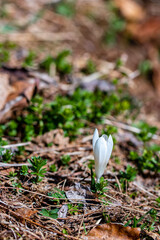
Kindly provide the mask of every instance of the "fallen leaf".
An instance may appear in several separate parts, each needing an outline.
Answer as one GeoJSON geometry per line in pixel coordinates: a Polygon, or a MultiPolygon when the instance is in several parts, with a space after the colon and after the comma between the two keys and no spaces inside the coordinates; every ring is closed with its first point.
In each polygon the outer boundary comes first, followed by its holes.
{"type": "Polygon", "coordinates": [[[75,183],[75,185],[70,188],[71,189],[65,192],[66,196],[69,200],[69,201],[73,202],[78,201],[90,203],[98,204],[100,203],[96,200],[94,199],[96,198],[94,194],[93,194],[88,186],[83,186],[83,185],[79,183],[75,183]]]}
{"type": "Polygon", "coordinates": [[[9,175],[10,172],[14,172],[13,173],[15,172],[15,168],[11,167],[12,168],[8,168],[6,169],[0,170],[0,175],[5,175],[3,176],[9,175]]]}
{"type": "Polygon", "coordinates": [[[86,240],[140,240],[140,228],[123,227],[125,226],[118,224],[108,223],[106,224],[100,225],[92,229],[87,236],[84,236],[83,239],[86,240]]]}
{"type": "Polygon", "coordinates": [[[69,201],[73,202],[78,201],[85,202],[86,194],[86,189],[79,183],[75,183],[75,186],[71,187],[71,189],[70,190],[65,192],[67,197],[69,200],[69,201]]]}
{"type": "Polygon", "coordinates": [[[35,81],[33,80],[29,80],[29,79],[25,81],[17,81],[12,83],[12,88],[14,89],[10,95],[8,96],[7,101],[10,101],[14,99],[19,95],[24,94],[29,100],[32,97],[33,93],[33,88],[34,90],[33,86],[35,86],[35,81]]]}
{"type": "Polygon", "coordinates": [[[151,17],[142,23],[132,23],[127,25],[127,30],[138,40],[142,43],[147,42],[154,39],[159,40],[160,38],[160,17],[151,17]]]}
{"type": "Polygon", "coordinates": [[[62,205],[62,206],[58,212],[58,218],[66,218],[66,217],[68,210],[68,206],[66,205],[62,205]]]}
{"type": "Polygon", "coordinates": [[[52,143],[57,146],[60,147],[64,148],[65,147],[69,144],[69,137],[65,137],[64,134],[63,130],[61,129],[54,129],[56,130],[52,130],[42,135],[38,136],[33,140],[37,143],[41,143],[42,146],[42,143],[47,144],[52,143]]]}
{"type": "Polygon", "coordinates": [[[127,20],[134,21],[140,21],[144,19],[146,14],[145,13],[145,12],[141,6],[136,2],[132,0],[114,0],[116,7],[119,8],[122,14],[127,20]]]}
{"type": "Polygon", "coordinates": [[[34,214],[38,212],[37,210],[33,210],[29,208],[27,208],[21,207],[23,208],[19,208],[14,212],[16,213],[22,216],[22,217],[29,218],[34,215],[34,214]]]}
{"type": "Polygon", "coordinates": [[[18,109],[19,109],[23,108],[27,106],[34,93],[35,89],[37,86],[37,80],[32,78],[28,78],[27,76],[27,72],[26,72],[22,70],[9,69],[7,68],[0,72],[0,121],[1,123],[5,121],[8,118],[12,116],[12,112],[18,109]]]}
{"type": "Polygon", "coordinates": [[[33,210],[28,208],[22,207],[23,208],[18,208],[15,212],[15,213],[19,219],[22,223],[23,224],[25,224],[25,219],[23,218],[29,218],[33,216],[34,214],[38,212],[37,210],[33,210]]]}
{"type": "Polygon", "coordinates": [[[58,145],[59,147],[63,147],[62,148],[67,146],[69,142],[69,137],[65,137],[64,134],[64,133],[62,129],[58,129],[55,131],[54,140],[53,141],[55,145],[58,145]]]}
{"type": "Polygon", "coordinates": [[[13,89],[9,84],[9,75],[5,73],[2,73],[1,71],[0,76],[0,110],[2,110],[6,102],[6,100],[8,96],[13,90],[13,89]]]}
{"type": "Polygon", "coordinates": [[[160,240],[160,235],[157,233],[156,233],[145,231],[145,234],[148,234],[146,235],[150,237],[154,240],[160,240]]]}

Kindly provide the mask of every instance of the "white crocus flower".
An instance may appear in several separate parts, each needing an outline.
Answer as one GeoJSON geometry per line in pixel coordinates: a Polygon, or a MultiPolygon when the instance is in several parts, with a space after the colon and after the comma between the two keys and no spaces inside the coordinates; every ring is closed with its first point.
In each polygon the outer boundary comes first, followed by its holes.
{"type": "Polygon", "coordinates": [[[97,181],[98,183],[101,176],[102,176],[110,158],[112,152],[113,146],[113,140],[111,134],[108,138],[108,136],[104,134],[100,137],[97,129],[95,129],[93,137],[93,148],[95,163],[95,170],[97,181]]]}

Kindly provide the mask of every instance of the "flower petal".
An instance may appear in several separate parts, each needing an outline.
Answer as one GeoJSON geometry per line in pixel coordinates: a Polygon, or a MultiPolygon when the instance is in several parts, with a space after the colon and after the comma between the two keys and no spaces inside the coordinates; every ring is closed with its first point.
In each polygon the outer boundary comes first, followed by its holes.
{"type": "Polygon", "coordinates": [[[102,175],[103,175],[105,168],[107,164],[106,160],[107,158],[107,144],[104,138],[102,137],[100,137],[96,142],[94,147],[94,151],[95,165],[95,171],[97,179],[97,182],[102,175]]]}
{"type": "Polygon", "coordinates": [[[108,163],[109,160],[112,152],[113,146],[113,140],[111,135],[110,135],[107,142],[107,155],[106,162],[108,163]]]}
{"type": "Polygon", "coordinates": [[[93,143],[93,150],[95,145],[95,144],[98,138],[99,138],[99,134],[97,129],[95,129],[93,136],[92,145],[93,143]]]}
{"type": "Polygon", "coordinates": [[[102,136],[106,141],[107,143],[108,139],[108,136],[105,134],[102,135],[102,136]]]}

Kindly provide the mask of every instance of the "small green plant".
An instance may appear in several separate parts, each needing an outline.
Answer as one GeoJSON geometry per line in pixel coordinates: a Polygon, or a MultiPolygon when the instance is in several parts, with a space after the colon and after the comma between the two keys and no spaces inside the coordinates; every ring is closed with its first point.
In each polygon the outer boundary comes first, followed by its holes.
{"type": "Polygon", "coordinates": [[[68,165],[71,159],[72,158],[68,155],[65,155],[61,156],[60,160],[61,158],[61,163],[64,165],[68,165]]]}
{"type": "Polygon", "coordinates": [[[103,214],[102,214],[104,219],[106,223],[110,223],[111,221],[109,214],[106,214],[104,211],[103,214]]]}
{"type": "Polygon", "coordinates": [[[53,164],[49,167],[51,172],[56,172],[57,170],[57,168],[55,164],[53,164]]]}
{"type": "Polygon", "coordinates": [[[141,129],[140,133],[136,134],[141,141],[146,142],[150,140],[156,132],[157,130],[157,128],[153,126],[151,126],[145,122],[144,121],[140,121],[136,126],[141,129]]]}
{"type": "Polygon", "coordinates": [[[119,15],[118,9],[114,6],[113,1],[109,1],[107,5],[108,8],[110,12],[110,15],[108,19],[108,25],[107,32],[106,32],[104,40],[107,45],[113,46],[117,41],[117,37],[119,33],[122,33],[125,28],[126,24],[125,20],[119,15]]]}
{"type": "Polygon", "coordinates": [[[124,171],[120,171],[118,176],[120,180],[119,180],[121,184],[121,189],[122,187],[123,191],[128,187],[128,182],[134,181],[137,175],[137,170],[131,166],[129,165],[128,165],[125,171],[124,173],[124,171]]]}
{"type": "Polygon", "coordinates": [[[108,127],[104,130],[102,130],[102,134],[112,135],[116,133],[117,133],[117,127],[113,126],[106,126],[108,127]]]}
{"type": "Polygon", "coordinates": [[[53,142],[51,142],[47,144],[47,147],[52,147],[53,146],[53,142]]]}
{"type": "Polygon", "coordinates": [[[18,123],[14,120],[12,120],[7,123],[8,135],[12,137],[18,136],[17,135],[18,123]]]}
{"type": "MultiPolygon", "coordinates": [[[[17,191],[18,188],[22,189],[22,184],[21,183],[16,181],[12,181],[12,186],[16,188],[15,190],[17,191]]],[[[19,191],[21,191],[20,189],[19,191]]]]}
{"type": "Polygon", "coordinates": [[[116,156],[115,155],[114,160],[116,164],[120,164],[121,162],[118,156],[116,156]]]}
{"type": "Polygon", "coordinates": [[[113,140],[114,144],[116,143],[116,139],[114,135],[115,134],[118,132],[117,127],[113,126],[107,126],[107,128],[102,130],[102,134],[105,134],[109,136],[110,135],[112,135],[113,140]]]}
{"type": "Polygon", "coordinates": [[[25,147],[23,146],[19,146],[17,152],[16,150],[16,155],[20,156],[21,155],[24,153],[25,149],[25,147]]]}
{"type": "Polygon", "coordinates": [[[67,230],[63,228],[62,233],[67,235],[68,233],[68,231],[67,230]]]}
{"type": "Polygon", "coordinates": [[[103,195],[103,193],[107,191],[107,188],[106,188],[108,184],[108,182],[106,180],[105,181],[103,177],[100,178],[100,181],[96,183],[95,178],[95,174],[94,174],[91,166],[91,188],[92,192],[97,193],[101,195],[103,195]]]}
{"type": "Polygon", "coordinates": [[[57,202],[57,204],[58,204],[61,202],[59,201],[66,198],[65,193],[66,192],[59,190],[61,189],[55,188],[54,187],[54,191],[49,193],[48,192],[48,196],[55,198],[55,199],[52,200],[57,202]]]}
{"type": "Polygon", "coordinates": [[[21,167],[20,175],[27,176],[28,174],[28,166],[24,165],[21,167]]]}
{"type": "Polygon", "coordinates": [[[89,59],[86,64],[86,66],[82,69],[82,73],[83,72],[86,74],[91,74],[95,72],[96,72],[96,64],[90,59],[89,59]]]}
{"type": "Polygon", "coordinates": [[[44,175],[47,171],[46,172],[46,168],[42,168],[45,166],[47,161],[42,159],[39,155],[38,157],[33,157],[30,159],[28,159],[28,162],[32,165],[31,168],[32,171],[31,174],[37,176],[34,178],[34,182],[36,183],[41,182],[43,177],[44,177],[44,175]]]}
{"type": "MultiPolygon", "coordinates": [[[[11,43],[12,42],[7,42],[5,43],[0,43],[0,66],[5,63],[9,61],[10,57],[10,51],[15,48],[15,44],[11,43]]],[[[8,26],[6,24],[3,29],[2,31],[5,30],[4,28],[8,26]]]]}
{"type": "Polygon", "coordinates": [[[137,192],[133,192],[129,194],[130,198],[135,199],[138,195],[138,193],[137,192]]]}
{"type": "MultiPolygon", "coordinates": [[[[30,141],[34,136],[40,135],[57,128],[63,128],[65,136],[69,136],[73,140],[80,133],[79,129],[88,126],[88,122],[97,123],[102,123],[104,118],[107,114],[112,115],[116,115],[124,113],[124,116],[128,116],[134,110],[137,105],[132,101],[132,98],[122,96],[119,92],[107,94],[102,92],[98,90],[94,92],[90,92],[77,88],[72,95],[67,95],[62,97],[61,95],[56,96],[55,100],[49,103],[45,104],[43,102],[43,97],[36,95],[32,100],[30,106],[26,109],[25,114],[18,116],[16,120],[12,120],[7,123],[5,127],[1,124],[0,129],[1,134],[6,135],[13,136],[18,136],[24,141],[30,141]]],[[[111,127],[107,127],[107,134],[116,131],[111,127]]]]}
{"type": "Polygon", "coordinates": [[[25,67],[32,67],[34,65],[34,61],[36,57],[36,56],[35,52],[31,51],[30,51],[27,57],[26,56],[22,66],[25,67]]]}
{"type": "Polygon", "coordinates": [[[160,152],[160,145],[154,144],[153,144],[149,146],[148,145],[147,149],[152,151],[155,152],[160,152]]]}
{"type": "Polygon", "coordinates": [[[122,59],[118,58],[116,61],[116,69],[119,69],[122,65],[123,67],[123,63],[122,59]]]}
{"type": "Polygon", "coordinates": [[[12,171],[10,171],[8,176],[9,178],[13,178],[17,176],[17,173],[16,173],[12,171]]]}
{"type": "Polygon", "coordinates": [[[2,139],[2,137],[0,137],[0,146],[3,146],[8,144],[8,141],[2,139]]]}
{"type": "Polygon", "coordinates": [[[143,153],[141,154],[143,155],[138,155],[138,153],[133,151],[130,152],[130,160],[132,160],[137,164],[138,170],[142,173],[144,173],[145,170],[149,170],[155,172],[160,172],[160,159],[156,153],[150,150],[144,149],[143,153]]]}
{"type": "Polygon", "coordinates": [[[138,219],[134,216],[133,220],[129,220],[125,225],[125,226],[129,226],[129,225],[133,227],[133,228],[140,227],[142,230],[145,229],[149,231],[153,231],[154,229],[154,225],[157,220],[158,222],[157,216],[157,212],[156,210],[152,208],[138,219]],[[146,219],[145,218],[145,222],[141,224],[139,223],[148,215],[150,216],[146,219]]]}
{"type": "Polygon", "coordinates": [[[14,155],[12,151],[8,149],[3,149],[5,148],[0,147],[0,159],[4,162],[8,162],[6,163],[11,162],[12,159],[14,155]]]}
{"type": "Polygon", "coordinates": [[[16,191],[17,191],[18,188],[22,189],[22,185],[20,181],[19,183],[18,177],[18,173],[14,172],[15,171],[10,171],[8,175],[8,176],[10,179],[10,181],[13,187],[17,188],[13,190],[16,191]]]}
{"type": "Polygon", "coordinates": [[[160,197],[158,197],[157,199],[156,197],[156,203],[157,201],[159,208],[160,206],[160,197]]]}
{"type": "Polygon", "coordinates": [[[69,63],[68,62],[66,59],[71,53],[69,50],[63,50],[63,51],[59,53],[55,60],[57,71],[62,74],[67,74],[71,73],[72,69],[72,65],[69,63]]]}
{"type": "Polygon", "coordinates": [[[59,218],[58,217],[58,213],[59,209],[47,210],[48,209],[43,209],[40,211],[40,215],[41,214],[44,216],[49,217],[55,219],[59,218]]]}
{"type": "Polygon", "coordinates": [[[59,14],[70,18],[74,16],[75,12],[75,5],[74,1],[71,1],[67,0],[65,1],[61,1],[61,2],[57,4],[55,11],[59,14]]]}
{"type": "Polygon", "coordinates": [[[66,58],[72,53],[68,50],[64,50],[60,52],[55,58],[51,56],[48,56],[40,65],[40,67],[45,69],[46,71],[50,72],[51,65],[54,64],[56,67],[56,69],[58,73],[63,75],[71,73],[72,69],[72,65],[70,64],[66,58]]]}
{"type": "Polygon", "coordinates": [[[53,57],[52,56],[48,56],[40,63],[40,67],[49,73],[50,73],[51,66],[52,64],[55,65],[55,61],[53,57]]]}
{"type": "Polygon", "coordinates": [[[139,68],[140,72],[143,76],[147,76],[151,74],[152,70],[152,65],[150,60],[145,60],[141,62],[140,61],[139,68]]]}
{"type": "Polygon", "coordinates": [[[124,173],[124,171],[120,171],[119,173],[119,177],[122,179],[125,179],[130,182],[135,180],[135,179],[137,175],[137,170],[131,166],[129,165],[128,165],[125,171],[124,173]]]}
{"type": "Polygon", "coordinates": [[[79,209],[79,206],[78,205],[68,204],[67,203],[68,208],[68,212],[72,215],[78,213],[79,209]]]}

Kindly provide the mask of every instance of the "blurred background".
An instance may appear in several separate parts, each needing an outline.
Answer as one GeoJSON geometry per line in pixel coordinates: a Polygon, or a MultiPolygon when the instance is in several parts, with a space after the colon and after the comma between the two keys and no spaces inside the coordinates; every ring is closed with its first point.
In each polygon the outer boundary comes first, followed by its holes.
{"type": "MultiPolygon", "coordinates": [[[[23,68],[28,68],[36,71],[40,66],[47,71],[51,77],[56,76],[55,68],[52,63],[52,58],[64,50],[69,51],[65,53],[73,67],[74,76],[81,77],[82,72],[88,74],[99,72],[106,74],[108,79],[113,79],[119,77],[115,70],[109,77],[109,74],[114,67],[111,63],[117,64],[116,66],[124,66],[128,68],[124,70],[126,74],[130,74],[126,81],[132,94],[145,103],[144,109],[145,113],[154,115],[157,122],[160,118],[160,102],[159,98],[160,90],[160,2],[157,0],[70,0],[63,1],[59,0],[38,0],[34,1],[26,0],[22,1],[18,0],[0,0],[0,64],[3,70],[6,66],[13,70],[23,68]]],[[[66,68],[66,74],[70,73],[70,68],[66,68]]],[[[3,102],[8,93],[2,98],[3,102]]],[[[5,106],[3,103],[1,109],[5,106]]],[[[3,92],[3,85],[1,89],[3,92]]]]}

